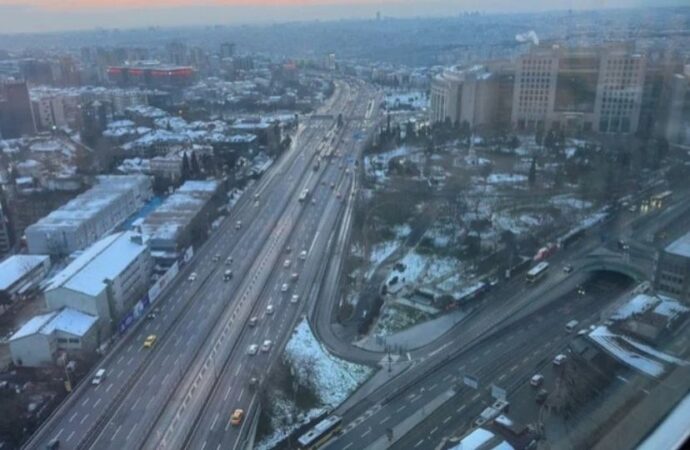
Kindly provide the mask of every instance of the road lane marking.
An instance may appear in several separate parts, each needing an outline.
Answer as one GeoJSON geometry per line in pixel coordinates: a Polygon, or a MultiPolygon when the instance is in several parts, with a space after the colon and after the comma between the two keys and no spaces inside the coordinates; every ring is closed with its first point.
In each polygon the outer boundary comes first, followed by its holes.
{"type": "Polygon", "coordinates": [[[110,383],[106,389],[106,393],[109,392],[110,388],[111,389],[113,385],[113,383],[110,383]]]}
{"type": "Polygon", "coordinates": [[[86,413],[80,422],[80,425],[84,425],[83,424],[87,419],[89,417],[89,413],[86,413]]]}
{"type": "Polygon", "coordinates": [[[242,396],[244,392],[244,388],[242,388],[238,397],[238,402],[241,401],[242,396]]]}
{"type": "Polygon", "coordinates": [[[219,417],[219,413],[216,413],[212,422],[211,427],[210,425],[210,430],[213,430],[216,424],[219,417]]]}
{"type": "Polygon", "coordinates": [[[395,413],[396,412],[397,413],[405,409],[406,406],[404,405],[403,404],[400,408],[396,409],[395,413]]]}
{"type": "Polygon", "coordinates": [[[136,422],[133,427],[131,429],[127,435],[126,440],[129,440],[131,436],[137,427],[138,424],[136,422]]]}
{"type": "Polygon", "coordinates": [[[111,441],[113,441],[118,433],[119,433],[120,429],[121,429],[121,425],[119,426],[118,427],[115,432],[111,437],[111,441]]]}
{"type": "Polygon", "coordinates": [[[511,372],[515,372],[513,371],[517,370],[518,366],[517,364],[513,366],[510,369],[511,372]]]}
{"type": "Polygon", "coordinates": [[[75,434],[75,430],[74,432],[73,430],[67,438],[66,441],[69,442],[74,435],[75,434]]]}
{"type": "Polygon", "coordinates": [[[67,421],[71,423],[76,416],[77,414],[77,412],[73,412],[75,413],[70,417],[71,418],[67,421]]]}
{"type": "Polygon", "coordinates": [[[501,381],[506,378],[507,374],[503,373],[505,374],[502,374],[498,379],[498,381],[501,381]]]}
{"type": "Polygon", "coordinates": [[[93,407],[95,409],[97,407],[101,400],[99,397],[94,404],[93,407]]]}
{"type": "Polygon", "coordinates": [[[82,403],[82,406],[84,406],[89,402],[90,398],[87,397],[82,403]]]}
{"type": "Polygon", "coordinates": [[[482,394],[478,393],[476,394],[472,397],[472,401],[476,401],[480,396],[482,394]]]}
{"type": "Polygon", "coordinates": [[[434,427],[430,432],[430,434],[434,434],[438,429],[438,427],[434,427]]]}
{"type": "Polygon", "coordinates": [[[363,435],[360,436],[364,437],[369,434],[372,430],[370,427],[368,430],[361,434],[363,435]]]}
{"type": "Polygon", "coordinates": [[[226,402],[228,398],[231,390],[232,385],[231,387],[231,385],[227,388],[224,398],[224,399],[226,402]]]}
{"type": "Polygon", "coordinates": [[[414,447],[416,448],[417,447],[423,443],[424,441],[424,439],[422,439],[416,443],[414,447]]]}
{"type": "Polygon", "coordinates": [[[61,428],[59,432],[55,435],[54,439],[58,439],[64,430],[64,428],[61,428]]]}
{"type": "Polygon", "coordinates": [[[447,416],[442,422],[444,424],[445,424],[451,420],[451,416],[447,416]]]}
{"type": "Polygon", "coordinates": [[[458,413],[462,411],[466,406],[467,405],[461,405],[460,407],[456,409],[456,413],[458,413]]]}
{"type": "Polygon", "coordinates": [[[388,421],[390,418],[390,416],[386,416],[385,418],[380,421],[380,423],[381,425],[388,421]]]}
{"type": "Polygon", "coordinates": [[[343,450],[345,450],[352,446],[354,444],[351,442],[349,443],[345,446],[344,445],[343,450]]]}

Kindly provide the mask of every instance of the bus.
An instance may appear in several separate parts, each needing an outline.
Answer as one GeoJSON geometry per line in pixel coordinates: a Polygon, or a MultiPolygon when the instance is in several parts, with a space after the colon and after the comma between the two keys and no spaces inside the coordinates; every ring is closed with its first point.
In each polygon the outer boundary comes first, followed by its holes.
{"type": "Polygon", "coordinates": [[[336,433],[339,431],[342,422],[342,418],[336,415],[332,415],[318,423],[316,426],[309,431],[298,438],[299,448],[313,450],[317,449],[332,437],[336,433]]]}
{"type": "Polygon", "coordinates": [[[534,283],[546,275],[549,265],[547,262],[541,262],[535,266],[527,272],[526,278],[528,283],[534,283]]]}
{"type": "Polygon", "coordinates": [[[650,196],[650,207],[653,209],[659,209],[664,207],[669,200],[670,202],[672,195],[672,191],[668,190],[661,193],[650,196]]]}

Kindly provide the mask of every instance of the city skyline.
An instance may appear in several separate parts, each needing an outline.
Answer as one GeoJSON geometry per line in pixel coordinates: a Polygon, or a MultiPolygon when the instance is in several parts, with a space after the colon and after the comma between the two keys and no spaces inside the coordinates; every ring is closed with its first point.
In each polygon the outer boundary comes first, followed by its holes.
{"type": "Polygon", "coordinates": [[[666,0],[659,2],[644,0],[616,0],[610,1],[590,0],[579,2],[560,0],[551,2],[546,9],[536,0],[528,0],[517,5],[509,0],[480,1],[476,0],[437,0],[423,3],[424,8],[421,13],[419,0],[204,0],[202,4],[191,0],[127,0],[119,2],[104,0],[74,0],[63,2],[56,2],[52,0],[30,0],[21,4],[14,0],[0,0],[0,28],[5,34],[65,31],[101,28],[135,28],[153,26],[175,26],[228,25],[298,21],[355,19],[372,18],[378,13],[385,17],[424,17],[454,15],[466,12],[499,13],[565,10],[583,10],[681,6],[685,3],[680,0],[666,0]]]}

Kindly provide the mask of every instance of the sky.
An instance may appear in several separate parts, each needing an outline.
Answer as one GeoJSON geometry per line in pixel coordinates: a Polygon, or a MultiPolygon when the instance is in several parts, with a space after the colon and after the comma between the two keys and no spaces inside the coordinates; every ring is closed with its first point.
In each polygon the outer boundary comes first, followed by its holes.
{"type": "Polygon", "coordinates": [[[464,11],[477,11],[489,13],[504,12],[528,12],[549,10],[617,8],[655,6],[679,6],[685,4],[684,0],[0,0],[0,33],[38,32],[103,28],[127,28],[155,26],[204,25],[254,23],[270,23],[301,20],[329,20],[363,18],[373,18],[378,11],[384,16],[401,17],[454,15],[464,11]]]}

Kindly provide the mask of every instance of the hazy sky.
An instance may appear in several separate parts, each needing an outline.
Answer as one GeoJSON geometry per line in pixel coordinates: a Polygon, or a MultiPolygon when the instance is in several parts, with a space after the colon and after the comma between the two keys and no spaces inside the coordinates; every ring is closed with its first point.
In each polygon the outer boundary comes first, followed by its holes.
{"type": "Polygon", "coordinates": [[[7,33],[86,29],[97,27],[120,28],[150,26],[225,24],[291,21],[297,20],[365,18],[372,17],[379,10],[382,15],[401,17],[454,15],[462,11],[505,12],[535,11],[539,10],[590,9],[671,5],[677,6],[686,4],[684,0],[0,0],[0,33],[7,33]]]}

